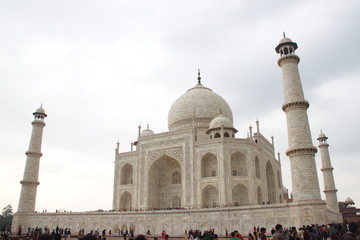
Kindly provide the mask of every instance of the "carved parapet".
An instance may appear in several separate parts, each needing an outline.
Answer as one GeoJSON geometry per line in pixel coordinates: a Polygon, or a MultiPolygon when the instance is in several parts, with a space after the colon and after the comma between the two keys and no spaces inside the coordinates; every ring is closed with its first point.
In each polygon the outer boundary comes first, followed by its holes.
{"type": "Polygon", "coordinates": [[[286,60],[295,61],[293,62],[299,63],[300,59],[297,55],[293,54],[287,54],[289,55],[284,55],[278,59],[278,64],[281,68],[281,64],[286,60]]]}
{"type": "Polygon", "coordinates": [[[315,147],[309,147],[305,148],[302,148],[290,149],[286,151],[286,155],[291,158],[292,157],[300,155],[309,155],[309,154],[313,155],[317,152],[317,148],[315,147]]]}
{"type": "Polygon", "coordinates": [[[27,181],[23,180],[19,182],[22,184],[27,185],[38,185],[41,183],[37,181],[36,182],[32,181],[27,181]]]}
{"type": "Polygon", "coordinates": [[[306,109],[310,106],[309,105],[308,101],[304,100],[305,101],[300,101],[292,102],[284,104],[283,104],[282,109],[285,113],[288,110],[296,108],[302,108],[306,109]]]}

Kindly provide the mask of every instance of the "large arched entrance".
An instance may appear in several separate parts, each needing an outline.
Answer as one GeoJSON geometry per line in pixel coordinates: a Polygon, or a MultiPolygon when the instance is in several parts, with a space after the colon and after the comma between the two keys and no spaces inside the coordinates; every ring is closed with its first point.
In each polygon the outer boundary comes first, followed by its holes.
{"type": "MultiPolygon", "coordinates": [[[[179,162],[175,159],[166,155],[164,155],[153,162],[149,170],[148,195],[148,208],[153,209],[169,208],[173,207],[173,200],[176,199],[176,202],[181,203],[182,192],[181,175],[181,168],[179,162]]],[[[177,204],[176,204],[176,207],[181,207],[177,204]]]]}

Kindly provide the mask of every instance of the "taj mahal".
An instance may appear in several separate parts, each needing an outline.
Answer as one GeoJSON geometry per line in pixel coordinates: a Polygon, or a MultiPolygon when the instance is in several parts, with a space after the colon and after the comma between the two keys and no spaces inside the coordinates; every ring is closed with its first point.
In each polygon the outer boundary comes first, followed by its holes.
{"type": "Polygon", "coordinates": [[[309,103],[305,99],[298,67],[300,59],[295,53],[298,47],[296,43],[284,35],[274,50],[279,54],[278,64],[282,72],[284,102],[281,107],[286,115],[288,136],[288,149],[286,153],[291,163],[292,197],[290,202],[282,180],[280,157],[275,154],[273,138],[267,139],[261,134],[258,121],[253,129],[250,125],[247,138],[237,138],[236,134],[238,130],[234,128],[232,110],[226,101],[203,83],[199,71],[196,84],[175,100],[168,113],[168,132],[154,133],[148,126],[144,129],[139,128],[138,137],[129,152],[120,152],[118,143],[115,152],[115,162],[112,210],[107,212],[69,212],[35,213],[36,195],[40,166],[42,135],[47,115],[41,106],[34,114],[33,128],[29,146],[19,202],[18,211],[14,216],[12,226],[14,230],[21,224],[23,228],[48,226],[51,230],[57,226],[70,228],[75,232],[85,228],[85,233],[93,229],[110,229],[114,232],[124,229],[133,229],[135,233],[144,233],[148,230],[155,234],[160,234],[163,230],[172,235],[183,235],[185,230],[194,229],[203,230],[213,228],[221,234],[235,229],[247,234],[255,226],[263,226],[270,229],[278,223],[288,226],[298,226],[314,223],[321,224],[343,222],[339,211],[337,195],[326,135],[321,133],[318,138],[318,148],[314,146],[307,114],[309,103]],[[325,200],[321,198],[315,155],[319,151],[321,155],[321,170],[323,175],[325,200]]]}

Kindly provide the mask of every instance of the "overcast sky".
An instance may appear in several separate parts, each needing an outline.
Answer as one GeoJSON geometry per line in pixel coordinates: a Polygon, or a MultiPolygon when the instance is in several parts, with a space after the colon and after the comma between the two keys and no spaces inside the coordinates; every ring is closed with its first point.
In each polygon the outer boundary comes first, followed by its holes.
{"type": "MultiPolygon", "coordinates": [[[[144,128],[148,122],[152,130],[158,133],[167,131],[167,116],[172,103],[187,90],[197,83],[197,68],[201,69],[202,83],[223,97],[232,109],[238,137],[246,137],[249,125],[259,119],[261,133],[268,138],[274,135],[276,151],[281,152],[283,182],[291,191],[291,181],[289,161],[285,154],[287,147],[286,117],[280,106],[284,103],[281,70],[277,64],[278,56],[274,50],[282,36],[283,31],[299,46],[297,53],[301,60],[299,66],[306,99],[311,103],[308,112],[314,146],[318,145],[317,137],[321,129],[327,134],[339,201],[351,196],[359,207],[360,197],[359,178],[360,168],[359,126],[360,120],[360,46],[360,1],[315,1],[242,1],[238,0],[160,1],[137,0],[129,1],[15,1],[0,0],[0,179],[1,185],[0,208],[10,204],[17,210],[26,157],[32,127],[33,113],[42,103],[47,115],[44,131],[36,209],[80,211],[112,208],[114,153],[116,142],[120,140],[120,152],[129,151],[131,141],[136,140],[139,122],[144,128]]],[[[316,154],[317,167],[321,189],[323,189],[320,155],[316,154]]]]}

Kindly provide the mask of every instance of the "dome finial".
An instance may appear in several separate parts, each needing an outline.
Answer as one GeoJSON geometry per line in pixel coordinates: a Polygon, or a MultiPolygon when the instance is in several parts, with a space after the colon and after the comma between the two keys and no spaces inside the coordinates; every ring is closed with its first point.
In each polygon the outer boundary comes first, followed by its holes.
{"type": "Polygon", "coordinates": [[[284,31],[283,34],[284,39],[286,36],[284,31]]]}
{"type": "Polygon", "coordinates": [[[200,69],[198,69],[198,79],[197,77],[198,81],[198,84],[201,84],[200,69]]]}

